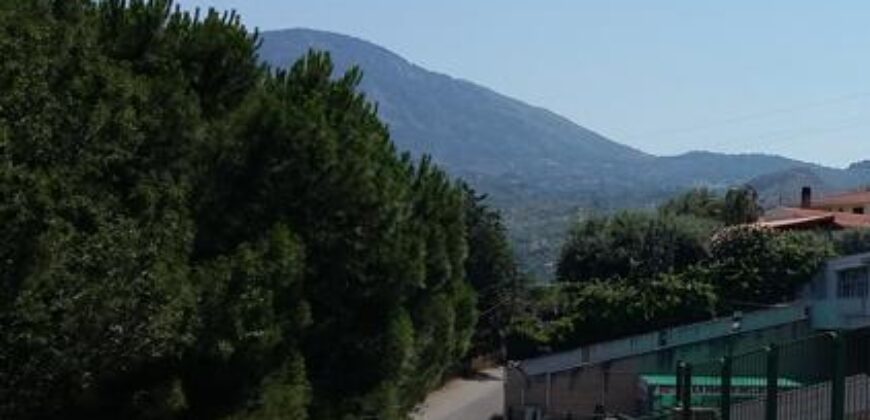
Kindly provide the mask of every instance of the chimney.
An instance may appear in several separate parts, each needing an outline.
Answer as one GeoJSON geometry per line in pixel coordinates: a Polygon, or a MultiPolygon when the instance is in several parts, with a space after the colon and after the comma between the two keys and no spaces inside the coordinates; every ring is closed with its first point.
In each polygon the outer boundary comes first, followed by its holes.
{"type": "Polygon", "coordinates": [[[808,209],[812,206],[812,189],[808,186],[804,186],[801,191],[801,208],[808,209]]]}

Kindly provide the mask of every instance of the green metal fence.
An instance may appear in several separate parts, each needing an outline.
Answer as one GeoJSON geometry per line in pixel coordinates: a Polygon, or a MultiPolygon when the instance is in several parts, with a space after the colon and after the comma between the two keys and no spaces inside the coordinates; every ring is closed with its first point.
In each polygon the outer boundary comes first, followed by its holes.
{"type": "Polygon", "coordinates": [[[679,363],[672,378],[673,388],[668,387],[668,375],[643,375],[642,379],[658,393],[649,397],[653,403],[651,414],[644,418],[754,420],[849,419],[870,419],[870,380],[867,375],[870,364],[870,347],[866,330],[844,333],[826,333],[741,354],[729,356],[705,363],[679,363]]]}
{"type": "Polygon", "coordinates": [[[870,419],[870,329],[845,332],[829,332],[737,353],[728,349],[739,348],[736,340],[728,340],[719,347],[700,347],[679,352],[657,352],[577,369],[528,379],[521,391],[528,408],[537,409],[537,417],[526,412],[511,412],[507,418],[520,420],[532,418],[549,420],[622,419],[662,420],[667,419],[726,420],[797,420],[808,419],[841,420],[870,419]],[[727,356],[705,361],[705,357],[715,357],[722,354],[727,356]],[[677,362],[681,358],[692,362],[677,362]]]}

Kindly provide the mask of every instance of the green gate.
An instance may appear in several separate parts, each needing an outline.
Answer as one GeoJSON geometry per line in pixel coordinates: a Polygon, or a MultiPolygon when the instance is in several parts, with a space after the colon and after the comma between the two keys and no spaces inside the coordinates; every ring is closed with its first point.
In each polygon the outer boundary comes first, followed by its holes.
{"type": "Polygon", "coordinates": [[[870,349],[867,330],[842,333],[830,332],[704,363],[679,363],[674,374],[644,374],[639,377],[648,392],[648,418],[677,419],[780,420],[870,418],[870,349]]]}

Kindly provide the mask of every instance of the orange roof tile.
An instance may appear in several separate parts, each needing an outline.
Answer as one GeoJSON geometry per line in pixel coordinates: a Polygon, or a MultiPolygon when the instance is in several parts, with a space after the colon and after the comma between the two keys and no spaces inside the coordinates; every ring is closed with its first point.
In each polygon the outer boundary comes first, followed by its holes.
{"type": "Polygon", "coordinates": [[[767,226],[777,228],[798,227],[802,225],[832,223],[839,228],[870,228],[870,215],[858,214],[843,212],[834,212],[814,209],[792,208],[785,207],[775,209],[771,211],[763,217],[760,224],[767,226]]]}
{"type": "Polygon", "coordinates": [[[808,227],[832,223],[835,223],[835,215],[824,215],[804,217],[800,217],[785,219],[766,221],[759,222],[759,225],[766,227],[777,229],[808,227]]]}

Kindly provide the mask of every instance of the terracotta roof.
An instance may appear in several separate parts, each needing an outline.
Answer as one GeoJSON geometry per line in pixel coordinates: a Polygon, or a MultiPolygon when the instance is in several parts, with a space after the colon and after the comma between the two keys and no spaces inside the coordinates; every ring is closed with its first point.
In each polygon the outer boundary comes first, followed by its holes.
{"type": "Polygon", "coordinates": [[[821,210],[783,207],[772,210],[762,218],[760,225],[775,228],[797,228],[828,224],[832,224],[836,228],[870,228],[870,215],[858,214],[843,212],[833,212],[821,210]]]}
{"type": "Polygon", "coordinates": [[[852,192],[833,195],[813,200],[811,205],[814,207],[819,206],[836,206],[843,205],[843,206],[855,204],[865,204],[870,203],[870,191],[861,191],[857,192],[852,192]]]}
{"type": "Polygon", "coordinates": [[[759,223],[762,226],[777,229],[810,228],[809,227],[831,224],[834,224],[835,220],[835,215],[830,214],[826,215],[802,217],[769,221],[763,221],[759,223]]]}

